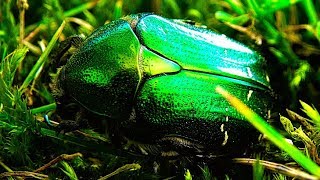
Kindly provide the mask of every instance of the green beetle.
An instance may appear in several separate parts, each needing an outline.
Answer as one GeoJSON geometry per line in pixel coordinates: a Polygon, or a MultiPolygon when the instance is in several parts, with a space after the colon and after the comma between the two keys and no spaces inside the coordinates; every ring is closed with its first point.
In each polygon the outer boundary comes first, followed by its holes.
{"type": "Polygon", "coordinates": [[[56,85],[63,93],[60,97],[67,95],[91,112],[105,117],[120,124],[120,131],[126,138],[147,144],[152,144],[159,148],[163,155],[174,154],[192,153],[198,155],[210,154],[215,156],[241,154],[259,135],[252,126],[220,95],[215,92],[215,87],[219,85],[238,97],[265,118],[272,107],[272,96],[267,74],[264,69],[264,59],[254,51],[244,45],[225,36],[181,21],[171,20],[152,14],[139,14],[128,16],[112,22],[97,29],[81,44],[60,71],[56,85]]]}

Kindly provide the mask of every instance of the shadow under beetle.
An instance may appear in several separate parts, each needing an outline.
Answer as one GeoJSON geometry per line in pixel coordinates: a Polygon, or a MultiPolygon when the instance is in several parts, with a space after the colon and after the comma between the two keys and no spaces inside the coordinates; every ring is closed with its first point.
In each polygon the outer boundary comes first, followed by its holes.
{"type": "Polygon", "coordinates": [[[179,21],[167,19],[153,14],[135,14],[117,20],[98,28],[81,43],[77,37],[61,50],[59,58],[76,42],[76,50],[69,55],[68,60],[60,70],[54,84],[54,91],[58,104],[63,104],[66,99],[70,99],[88,111],[106,119],[110,129],[128,139],[155,146],[156,151],[147,153],[156,153],[166,156],[175,156],[183,154],[218,156],[231,155],[237,155],[243,153],[248,146],[258,138],[259,133],[220,95],[215,92],[215,87],[219,85],[236,96],[247,104],[253,110],[266,118],[273,105],[271,90],[266,72],[264,60],[259,54],[242,44],[223,35],[179,21]]]}

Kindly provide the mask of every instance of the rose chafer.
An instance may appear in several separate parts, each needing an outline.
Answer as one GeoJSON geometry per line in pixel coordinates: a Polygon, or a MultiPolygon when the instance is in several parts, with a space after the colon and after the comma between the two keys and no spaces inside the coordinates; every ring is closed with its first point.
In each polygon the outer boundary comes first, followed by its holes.
{"type": "Polygon", "coordinates": [[[266,117],[272,106],[271,92],[267,74],[264,69],[264,59],[254,51],[242,44],[223,35],[179,21],[167,19],[153,14],[140,14],[128,16],[105,25],[95,30],[77,49],[60,72],[56,86],[62,90],[58,98],[68,95],[88,110],[120,124],[120,130],[126,138],[157,146],[164,152],[187,153],[222,155],[241,153],[248,145],[256,139],[258,134],[252,126],[220,95],[215,92],[215,87],[219,85],[238,97],[255,111],[266,117]]]}

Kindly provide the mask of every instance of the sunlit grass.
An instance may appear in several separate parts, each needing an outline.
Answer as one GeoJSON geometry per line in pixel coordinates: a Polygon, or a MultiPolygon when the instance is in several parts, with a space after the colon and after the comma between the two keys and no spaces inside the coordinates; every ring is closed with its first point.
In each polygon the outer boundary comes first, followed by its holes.
{"type": "Polygon", "coordinates": [[[262,118],[247,106],[240,100],[222,88],[222,87],[218,86],[215,91],[220,94],[234,107],[258,130],[263,134],[266,135],[267,139],[268,139],[278,147],[287,153],[297,162],[303,167],[315,176],[320,177],[320,168],[317,164],[307,157],[296,147],[286,141],[286,139],[279,133],[273,128],[262,118]]]}

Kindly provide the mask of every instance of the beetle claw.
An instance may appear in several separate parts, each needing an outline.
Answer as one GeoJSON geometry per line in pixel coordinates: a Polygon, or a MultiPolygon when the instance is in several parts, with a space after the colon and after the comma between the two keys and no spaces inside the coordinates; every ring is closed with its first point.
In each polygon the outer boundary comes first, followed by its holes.
{"type": "Polygon", "coordinates": [[[56,128],[56,131],[60,133],[64,134],[68,132],[73,132],[71,131],[79,130],[80,128],[79,122],[78,124],[76,121],[70,120],[66,120],[62,121],[56,128]]]}

